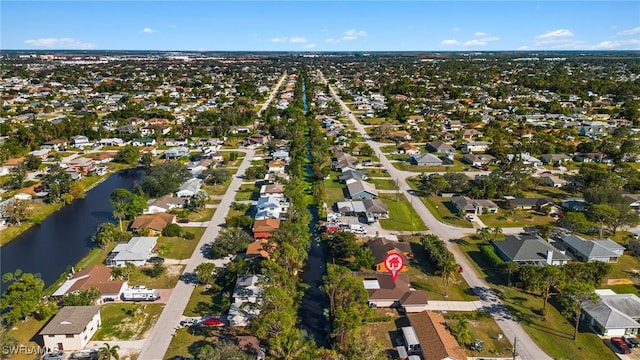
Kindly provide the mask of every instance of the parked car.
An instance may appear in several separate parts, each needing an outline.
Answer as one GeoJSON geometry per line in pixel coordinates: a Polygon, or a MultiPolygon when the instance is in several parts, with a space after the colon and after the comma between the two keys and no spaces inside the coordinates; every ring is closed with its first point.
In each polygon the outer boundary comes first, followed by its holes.
{"type": "Polygon", "coordinates": [[[213,318],[206,319],[203,323],[203,325],[208,326],[223,326],[223,324],[222,320],[218,318],[212,317],[213,318]]]}
{"type": "Polygon", "coordinates": [[[149,263],[164,263],[165,259],[161,257],[157,256],[152,256],[154,257],[150,257],[147,261],[149,263]]]}
{"type": "Polygon", "coordinates": [[[631,352],[630,348],[629,347],[625,341],[620,337],[612,337],[610,340],[613,346],[623,354],[630,354],[631,352]]]}
{"type": "Polygon", "coordinates": [[[180,219],[176,222],[181,223],[189,223],[189,219],[180,219]]]}
{"type": "Polygon", "coordinates": [[[188,327],[196,325],[200,322],[199,321],[195,319],[185,319],[180,322],[180,325],[184,327],[188,327]]]}
{"type": "Polygon", "coordinates": [[[627,344],[630,348],[636,348],[640,347],[640,343],[636,338],[631,335],[627,335],[623,336],[623,339],[627,344]]]}
{"type": "Polygon", "coordinates": [[[44,355],[43,360],[60,360],[64,358],[64,352],[54,352],[52,353],[48,353],[44,355]]]}

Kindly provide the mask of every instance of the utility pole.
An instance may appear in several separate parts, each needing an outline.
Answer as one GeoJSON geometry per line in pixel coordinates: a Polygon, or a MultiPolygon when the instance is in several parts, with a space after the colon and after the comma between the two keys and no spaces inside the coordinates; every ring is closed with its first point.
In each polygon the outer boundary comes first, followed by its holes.
{"type": "Polygon", "coordinates": [[[513,360],[515,360],[517,355],[517,336],[514,336],[513,350],[512,353],[513,360]]]}
{"type": "Polygon", "coordinates": [[[395,184],[396,190],[396,202],[400,201],[399,200],[399,191],[398,178],[396,178],[396,186],[395,184]]]}

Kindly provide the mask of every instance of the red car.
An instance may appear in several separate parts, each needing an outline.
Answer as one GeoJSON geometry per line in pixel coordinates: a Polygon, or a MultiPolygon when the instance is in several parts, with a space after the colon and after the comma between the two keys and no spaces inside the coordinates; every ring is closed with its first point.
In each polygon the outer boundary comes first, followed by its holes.
{"type": "Polygon", "coordinates": [[[614,347],[624,354],[630,354],[631,352],[630,348],[629,347],[625,341],[620,337],[612,337],[610,340],[614,347]]]}
{"type": "Polygon", "coordinates": [[[208,318],[210,319],[206,319],[203,323],[203,325],[208,326],[223,326],[223,323],[221,319],[217,318],[208,318]]]}

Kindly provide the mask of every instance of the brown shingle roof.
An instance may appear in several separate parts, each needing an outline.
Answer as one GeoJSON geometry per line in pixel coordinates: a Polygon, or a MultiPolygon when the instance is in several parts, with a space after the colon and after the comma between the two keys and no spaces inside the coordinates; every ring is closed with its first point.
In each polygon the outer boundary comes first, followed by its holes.
{"type": "MultiPolygon", "coordinates": [[[[404,253],[411,253],[411,247],[409,243],[405,242],[401,242],[389,240],[385,238],[375,238],[377,239],[370,240],[367,244],[371,250],[373,256],[375,260],[374,264],[378,264],[382,262],[388,253],[393,251],[404,255],[404,253]]],[[[407,260],[405,256],[405,262],[407,260]]]]}
{"type": "Polygon", "coordinates": [[[95,266],[78,271],[70,280],[78,279],[69,289],[66,293],[67,294],[80,290],[87,290],[95,286],[100,292],[103,295],[117,294],[122,288],[124,281],[111,281],[112,269],[108,267],[100,265],[95,266]]]}
{"type": "Polygon", "coordinates": [[[253,231],[256,232],[272,232],[276,230],[280,227],[280,219],[276,219],[266,218],[268,219],[255,220],[253,227],[253,231]]]}
{"type": "Polygon", "coordinates": [[[417,313],[408,313],[407,315],[413,327],[420,342],[424,354],[427,359],[443,359],[449,357],[459,360],[466,360],[467,357],[464,351],[459,345],[454,337],[446,328],[446,320],[438,313],[428,311],[417,313]]]}
{"type": "Polygon", "coordinates": [[[130,227],[133,229],[137,229],[148,228],[157,231],[161,231],[170,223],[172,223],[175,218],[175,216],[171,214],[163,213],[156,213],[158,214],[142,215],[138,216],[132,223],[130,227]]]}

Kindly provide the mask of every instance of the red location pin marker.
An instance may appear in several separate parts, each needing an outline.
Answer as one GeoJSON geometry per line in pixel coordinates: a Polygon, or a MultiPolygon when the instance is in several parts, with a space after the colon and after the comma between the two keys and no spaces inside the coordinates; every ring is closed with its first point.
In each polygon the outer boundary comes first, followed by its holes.
{"type": "Polygon", "coordinates": [[[391,274],[393,282],[395,283],[398,272],[402,270],[404,266],[404,257],[397,253],[392,252],[386,255],[384,262],[385,267],[391,274]]]}

